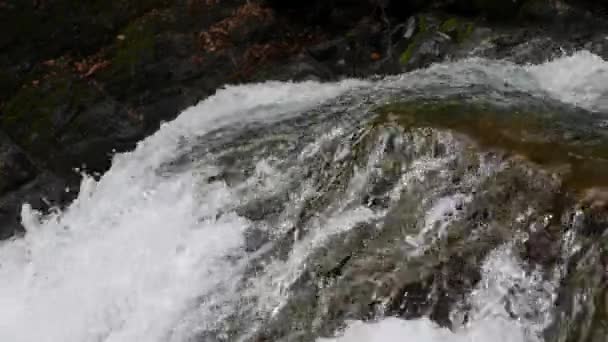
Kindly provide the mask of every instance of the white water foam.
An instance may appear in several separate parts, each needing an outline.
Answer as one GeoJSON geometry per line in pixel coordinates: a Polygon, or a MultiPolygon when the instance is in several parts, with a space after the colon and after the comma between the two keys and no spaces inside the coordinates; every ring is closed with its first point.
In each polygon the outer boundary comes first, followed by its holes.
{"type": "Polygon", "coordinates": [[[443,85],[451,87],[453,92],[445,92],[452,95],[461,93],[463,88],[473,85],[489,85],[488,93],[497,92],[521,91],[537,97],[549,97],[555,100],[578,106],[591,111],[608,112],[608,62],[588,51],[579,51],[569,56],[565,56],[539,65],[518,65],[511,62],[491,60],[475,57],[453,62],[433,64],[426,69],[419,70],[400,76],[388,78],[384,87],[398,89],[413,89],[443,85]]]}
{"type": "Polygon", "coordinates": [[[598,56],[587,51],[581,51],[569,56],[560,58],[540,65],[529,66],[525,69],[533,75],[542,89],[543,89],[556,99],[592,110],[597,111],[608,111],[608,63],[598,56]]]}
{"type": "Polygon", "coordinates": [[[70,342],[105,341],[178,341],[187,338],[175,329],[200,296],[213,296],[214,291],[231,289],[238,271],[228,257],[243,254],[243,232],[249,225],[248,221],[230,213],[218,215],[222,208],[231,207],[239,201],[233,190],[220,182],[204,184],[198,180],[194,170],[167,175],[156,172],[160,165],[174,157],[186,142],[212,129],[238,121],[269,120],[299,112],[365,83],[356,80],[333,84],[321,84],[310,82],[300,84],[270,83],[250,86],[228,87],[202,103],[185,111],[177,120],[165,125],[154,135],[140,143],[135,151],[115,156],[112,167],[98,183],[87,177],[83,182],[79,197],[62,213],[41,217],[24,207],[24,224],[27,231],[24,237],[2,242],[0,246],[0,341],[22,342],[45,341],[70,342]]]}

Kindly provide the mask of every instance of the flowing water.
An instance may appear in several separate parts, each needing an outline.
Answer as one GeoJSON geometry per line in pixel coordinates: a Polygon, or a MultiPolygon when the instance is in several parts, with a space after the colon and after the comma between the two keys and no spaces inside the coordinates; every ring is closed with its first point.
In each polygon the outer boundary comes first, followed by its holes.
{"type": "Polygon", "coordinates": [[[78,198],[67,208],[43,215],[24,205],[22,213],[26,234],[0,243],[0,341],[116,342],[121,341],[412,341],[601,342],[608,336],[608,296],[605,292],[608,243],[605,231],[608,176],[608,115],[608,63],[585,51],[537,66],[519,66],[505,62],[474,59],[436,65],[401,76],[367,81],[348,80],[332,84],[306,83],[269,83],[228,87],[186,111],[139,144],[134,151],[114,156],[112,167],[100,180],[84,177],[78,198]]]}

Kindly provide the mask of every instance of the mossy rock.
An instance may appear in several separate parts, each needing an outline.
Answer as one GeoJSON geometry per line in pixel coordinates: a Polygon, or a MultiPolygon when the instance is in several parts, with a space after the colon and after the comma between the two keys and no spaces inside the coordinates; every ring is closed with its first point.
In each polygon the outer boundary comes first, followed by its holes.
{"type": "Polygon", "coordinates": [[[419,15],[415,17],[417,22],[415,34],[412,38],[406,49],[400,56],[399,60],[400,64],[404,66],[408,64],[416,48],[422,39],[425,33],[427,33],[430,29],[429,19],[424,15],[419,15]]]}
{"type": "Polygon", "coordinates": [[[467,40],[471,35],[475,27],[473,23],[456,17],[453,17],[444,21],[439,28],[439,31],[449,35],[453,39],[458,43],[461,43],[467,40]]]}
{"type": "Polygon", "coordinates": [[[410,66],[406,69],[413,69],[426,66],[429,63],[422,62],[421,64],[413,63],[415,65],[411,65],[412,60],[417,50],[421,45],[430,40],[441,41],[441,39],[437,40],[437,32],[439,31],[441,24],[441,20],[435,16],[427,14],[421,14],[416,16],[416,29],[414,34],[406,48],[404,49],[399,58],[399,63],[403,66],[410,66]]]}
{"type": "Polygon", "coordinates": [[[45,81],[37,87],[30,86],[20,89],[5,105],[0,122],[1,127],[20,145],[34,154],[44,156],[55,144],[55,139],[79,111],[98,96],[94,90],[83,81],[69,74],[64,74],[45,81]]]}
{"type": "Polygon", "coordinates": [[[420,33],[415,36],[402,53],[399,58],[399,63],[402,67],[402,71],[410,71],[415,69],[424,68],[429,66],[444,59],[449,48],[452,44],[451,39],[438,31],[432,30],[434,31],[420,33]]]}

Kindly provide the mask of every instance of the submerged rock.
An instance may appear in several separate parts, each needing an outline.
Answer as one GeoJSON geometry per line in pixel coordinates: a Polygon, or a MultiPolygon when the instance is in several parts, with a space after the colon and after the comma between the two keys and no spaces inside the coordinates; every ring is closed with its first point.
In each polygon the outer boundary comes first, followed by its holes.
{"type": "MultiPolygon", "coordinates": [[[[535,145],[545,141],[555,147],[561,122],[548,111],[531,111],[525,115],[485,104],[479,107],[454,100],[429,100],[377,108],[373,118],[363,119],[337,133],[289,147],[269,143],[257,136],[241,135],[243,146],[265,146],[266,153],[280,157],[286,147],[290,152],[274,166],[281,169],[293,162],[300,166],[289,173],[290,182],[278,181],[280,192],[272,197],[255,200],[239,208],[240,213],[257,224],[246,236],[248,249],[259,253],[248,269],[243,289],[280,286],[281,300],[269,303],[273,312],[256,311],[257,322],[252,325],[246,323],[250,308],[234,314],[230,321],[241,323],[223,327],[218,334],[237,338],[246,331],[247,340],[311,341],[321,336],[333,336],[350,320],[374,320],[389,316],[411,319],[429,317],[443,327],[458,328],[476,315],[471,294],[478,290],[485,275],[481,265],[498,249],[508,247],[522,262],[523,272],[539,272],[539,277],[548,279],[561,274],[570,277],[564,268],[574,250],[567,244],[566,234],[598,235],[597,228],[605,222],[601,215],[583,212],[581,217],[576,216],[578,183],[571,183],[552,171],[553,158],[563,158],[549,153],[546,159],[538,159],[544,150],[535,145]],[[531,123],[553,121],[537,139],[524,130],[505,129],[520,115],[531,123]],[[371,217],[351,226],[329,222],[361,206],[371,217]],[[298,201],[289,201],[284,193],[306,195],[298,201]],[[470,120],[467,111],[480,124],[478,131],[470,120]],[[264,230],[281,222],[281,231],[264,230]],[[301,266],[294,269],[288,267],[295,263],[301,266]],[[267,269],[265,264],[279,263],[267,269]]],[[[518,301],[523,290],[518,282],[505,290],[504,309],[512,319],[541,319],[544,310],[522,308],[518,301]]],[[[307,129],[324,131],[310,112],[307,128],[301,131],[288,122],[274,125],[271,130],[287,141],[307,141],[307,129]]],[[[560,151],[586,144],[585,140],[561,141],[560,151]]],[[[233,147],[237,156],[242,147],[227,145],[222,157],[229,166],[233,147]]],[[[262,294],[251,292],[246,303],[269,300],[262,294]]],[[[235,177],[231,184],[237,188],[248,177],[235,177]]],[[[249,162],[240,158],[240,169],[246,172],[249,162]]],[[[565,117],[572,107],[557,107],[565,117]]]]}

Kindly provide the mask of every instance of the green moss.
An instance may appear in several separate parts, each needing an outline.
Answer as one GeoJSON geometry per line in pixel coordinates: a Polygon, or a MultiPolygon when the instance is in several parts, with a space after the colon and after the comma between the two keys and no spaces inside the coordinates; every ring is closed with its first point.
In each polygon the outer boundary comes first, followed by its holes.
{"type": "Polygon", "coordinates": [[[419,33],[427,32],[429,28],[428,22],[426,17],[422,15],[419,15],[418,18],[419,23],[418,24],[419,33]]]}
{"type": "Polygon", "coordinates": [[[148,19],[143,19],[132,23],[125,28],[120,34],[125,39],[118,42],[116,48],[115,53],[111,60],[112,68],[113,72],[121,74],[133,75],[137,69],[145,60],[150,58],[154,55],[155,43],[155,37],[154,22],[148,19]]]}
{"type": "Polygon", "coordinates": [[[460,22],[459,19],[454,17],[447,20],[442,23],[440,27],[440,31],[447,33],[454,31],[460,26],[460,22]]]}
{"type": "Polygon", "coordinates": [[[404,66],[408,64],[417,46],[417,41],[414,39],[408,46],[406,50],[402,53],[399,59],[400,64],[404,66]]]}
{"type": "Polygon", "coordinates": [[[423,36],[430,30],[430,26],[429,21],[426,16],[422,15],[417,16],[418,22],[418,26],[416,34],[413,36],[411,41],[406,49],[400,56],[399,61],[401,65],[407,65],[411,59],[423,36]]]}
{"type": "Polygon", "coordinates": [[[458,18],[455,17],[445,20],[440,26],[438,30],[449,35],[458,43],[461,43],[468,39],[472,33],[474,29],[474,24],[469,21],[463,21],[458,18]]]}
{"type": "Polygon", "coordinates": [[[69,117],[69,112],[75,112],[95,97],[95,93],[92,89],[82,82],[67,75],[62,75],[50,80],[38,87],[29,87],[20,89],[6,104],[4,108],[4,113],[0,120],[0,126],[23,147],[35,153],[44,153],[53,143],[56,136],[68,121],[64,119],[69,117]]]}
{"type": "Polygon", "coordinates": [[[465,24],[465,25],[463,33],[464,35],[462,36],[464,40],[465,39],[469,38],[473,32],[475,28],[474,24],[471,22],[469,22],[465,24]]]}

